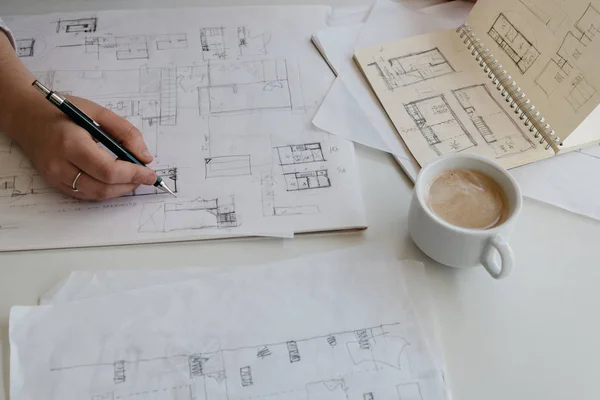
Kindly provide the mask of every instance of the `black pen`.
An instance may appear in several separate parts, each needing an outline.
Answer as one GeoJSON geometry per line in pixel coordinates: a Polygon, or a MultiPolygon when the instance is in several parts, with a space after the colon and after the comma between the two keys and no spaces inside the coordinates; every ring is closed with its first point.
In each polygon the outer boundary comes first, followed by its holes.
{"type": "MultiPolygon", "coordinates": [[[[39,91],[53,104],[79,126],[89,132],[91,136],[111,151],[121,160],[126,161],[142,166],[146,166],[126,149],[119,144],[100,128],[100,125],[61,95],[49,89],[37,80],[31,84],[39,91]]],[[[154,186],[176,197],[176,196],[160,177],[158,176],[154,186]]]]}

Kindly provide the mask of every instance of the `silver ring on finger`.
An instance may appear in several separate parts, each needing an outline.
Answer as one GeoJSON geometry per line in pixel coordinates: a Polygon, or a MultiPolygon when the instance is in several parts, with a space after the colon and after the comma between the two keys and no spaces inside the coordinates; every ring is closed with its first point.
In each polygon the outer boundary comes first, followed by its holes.
{"type": "Polygon", "coordinates": [[[79,179],[82,174],[83,171],[80,170],[74,179],[72,183],[72,191],[75,192],[79,192],[79,191],[76,186],[79,179]]]}

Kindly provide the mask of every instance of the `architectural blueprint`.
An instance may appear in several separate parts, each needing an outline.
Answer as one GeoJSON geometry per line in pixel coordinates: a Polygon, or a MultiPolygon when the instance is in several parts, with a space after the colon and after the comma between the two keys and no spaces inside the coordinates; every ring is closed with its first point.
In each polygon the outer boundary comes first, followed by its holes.
{"type": "Polygon", "coordinates": [[[418,320],[404,286],[403,271],[410,263],[359,258],[341,261],[287,262],[208,275],[203,279],[149,287],[81,301],[47,306],[15,308],[11,315],[11,342],[13,358],[11,366],[11,399],[108,400],[127,399],[194,400],[238,400],[251,398],[355,400],[384,399],[411,400],[446,400],[447,396],[442,371],[418,324],[418,320]],[[88,313],[88,318],[81,318],[79,313],[88,313]]]}
{"type": "Polygon", "coordinates": [[[0,136],[0,250],[28,248],[116,244],[244,235],[288,235],[299,232],[362,228],[365,224],[352,144],[314,128],[310,121],[334,78],[307,40],[312,32],[325,26],[329,7],[259,8],[101,12],[85,14],[12,17],[8,20],[16,36],[18,55],[42,83],[62,93],[88,98],[122,116],[139,128],[155,160],[151,167],[175,189],[179,198],[173,199],[147,187],[140,187],[128,196],[101,204],[84,203],[56,194],[13,143],[0,136]],[[93,235],[82,234],[83,226],[97,226],[93,235]],[[53,224],[69,227],[55,236],[53,224]]]}

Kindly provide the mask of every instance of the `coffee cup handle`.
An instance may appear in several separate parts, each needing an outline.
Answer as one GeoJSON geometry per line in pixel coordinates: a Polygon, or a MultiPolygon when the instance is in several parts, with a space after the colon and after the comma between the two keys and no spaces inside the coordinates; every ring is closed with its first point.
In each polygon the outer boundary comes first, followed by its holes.
{"type": "Polygon", "coordinates": [[[514,260],[514,256],[512,250],[504,238],[501,235],[497,234],[490,238],[484,250],[482,260],[482,264],[491,276],[496,279],[502,279],[508,276],[513,268],[514,260]],[[500,266],[494,259],[494,249],[500,254],[501,261],[500,266]]]}

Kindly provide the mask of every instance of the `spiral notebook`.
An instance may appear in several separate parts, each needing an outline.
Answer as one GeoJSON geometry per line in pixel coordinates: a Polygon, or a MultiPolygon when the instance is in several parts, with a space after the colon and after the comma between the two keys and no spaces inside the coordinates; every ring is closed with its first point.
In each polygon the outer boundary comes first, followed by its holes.
{"type": "Polygon", "coordinates": [[[564,0],[479,0],[465,24],[455,30],[442,31],[356,50],[354,58],[402,138],[420,165],[440,155],[459,152],[476,153],[495,159],[508,169],[600,142],[600,5],[600,1],[564,0]]]}

